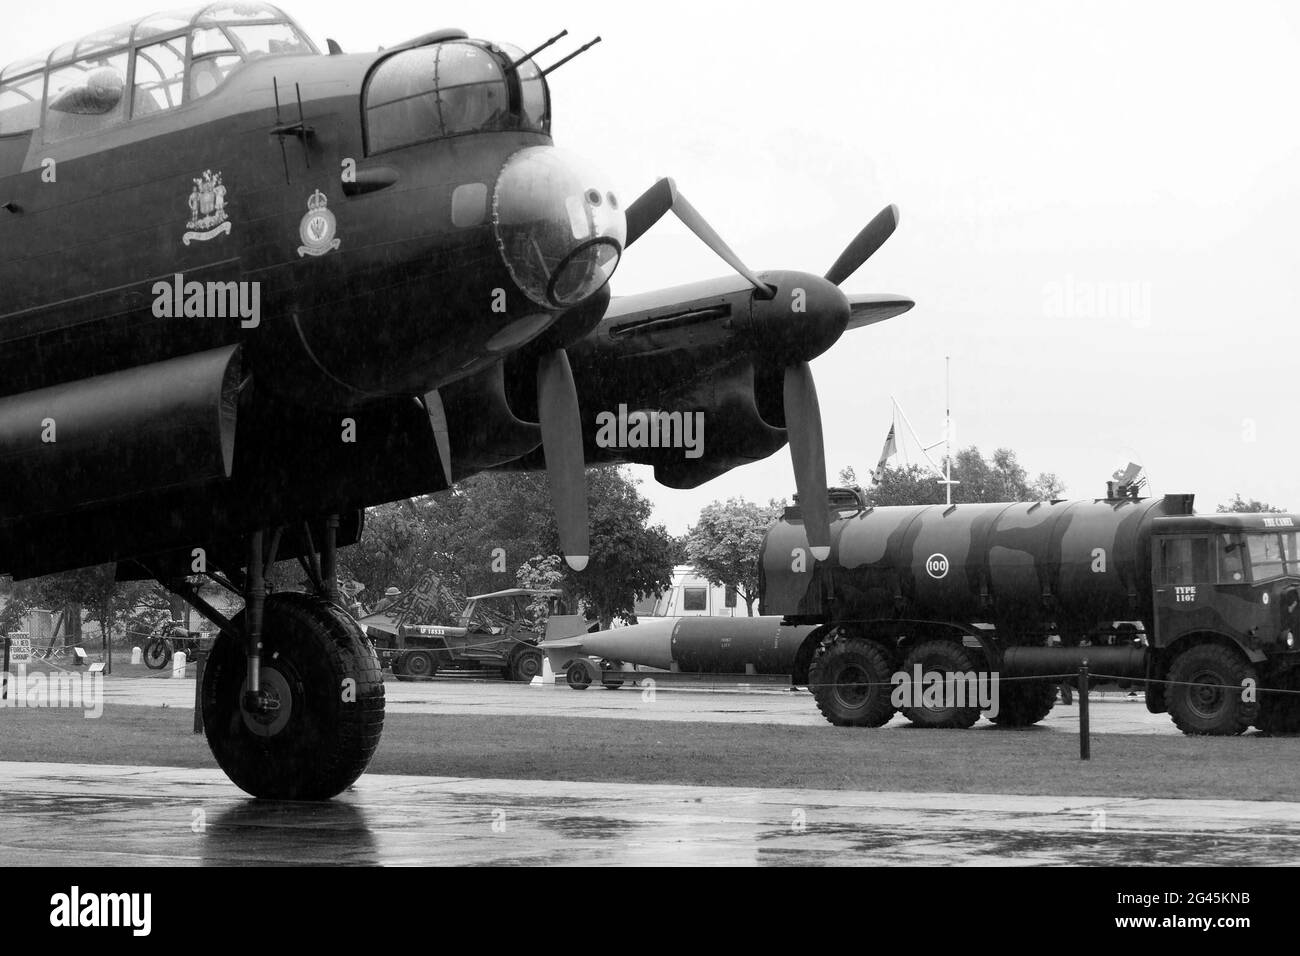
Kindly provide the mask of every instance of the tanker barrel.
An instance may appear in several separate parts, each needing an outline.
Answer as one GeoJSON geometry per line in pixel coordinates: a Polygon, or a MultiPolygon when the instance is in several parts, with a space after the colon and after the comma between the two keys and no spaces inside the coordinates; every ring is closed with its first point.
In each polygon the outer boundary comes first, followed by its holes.
{"type": "Polygon", "coordinates": [[[1091,673],[1130,679],[1140,679],[1145,676],[1147,649],[1136,645],[1118,646],[1038,647],[1011,647],[1004,651],[1000,677],[1042,677],[1074,675],[1086,660],[1091,673]]]}

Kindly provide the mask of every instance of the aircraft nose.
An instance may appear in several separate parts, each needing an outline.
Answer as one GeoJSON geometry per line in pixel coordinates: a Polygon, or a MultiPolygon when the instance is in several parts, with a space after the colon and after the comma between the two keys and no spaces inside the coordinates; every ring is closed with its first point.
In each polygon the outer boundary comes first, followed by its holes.
{"type": "Polygon", "coordinates": [[[609,280],[618,265],[626,237],[626,221],[622,205],[606,178],[578,156],[556,147],[538,146],[523,149],[510,157],[498,177],[493,198],[493,229],[503,259],[514,282],[531,300],[547,308],[570,308],[591,296],[609,280]]]}

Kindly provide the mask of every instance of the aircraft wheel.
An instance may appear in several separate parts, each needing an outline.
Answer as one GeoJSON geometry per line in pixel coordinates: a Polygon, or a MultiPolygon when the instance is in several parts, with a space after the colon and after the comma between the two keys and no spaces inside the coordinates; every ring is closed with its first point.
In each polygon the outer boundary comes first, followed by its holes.
{"type": "Polygon", "coordinates": [[[830,723],[839,726],[879,727],[888,722],[894,714],[889,685],[892,669],[889,657],[879,645],[861,638],[849,638],[834,642],[822,649],[810,667],[809,682],[819,710],[830,723]]]}
{"type": "Polygon", "coordinates": [[[1018,682],[1004,681],[998,683],[998,712],[996,716],[990,716],[988,720],[1001,727],[1022,727],[1034,725],[1044,719],[1054,707],[1057,695],[1058,685],[1052,682],[1028,681],[1018,682]]]}
{"type": "Polygon", "coordinates": [[[1243,701],[1242,686],[1244,681],[1257,679],[1257,672],[1239,651],[1217,644],[1199,644],[1184,650],[1175,660],[1169,671],[1169,685],[1166,692],[1169,712],[1175,724],[1186,735],[1234,735],[1242,733],[1259,715],[1259,703],[1243,701]]]}
{"type": "Polygon", "coordinates": [[[586,690],[592,682],[590,671],[584,663],[580,662],[576,662],[568,668],[566,675],[566,680],[569,686],[575,690],[586,690]]]}
{"type": "Polygon", "coordinates": [[[543,672],[543,653],[532,646],[522,646],[516,648],[511,655],[509,667],[510,679],[517,682],[528,683],[536,676],[540,676],[543,672]]]}
{"type": "Polygon", "coordinates": [[[143,651],[143,659],[146,666],[150,669],[158,670],[166,667],[172,658],[173,654],[170,644],[164,638],[153,637],[146,644],[143,651]]]}
{"type": "MultiPolygon", "coordinates": [[[[915,646],[905,658],[901,669],[910,676],[915,673],[914,667],[920,665],[923,677],[933,673],[944,675],[965,675],[977,672],[974,661],[963,645],[954,641],[941,639],[925,641],[915,646]]],[[[934,729],[967,729],[979,720],[980,710],[977,702],[975,706],[927,706],[919,704],[899,708],[902,714],[916,726],[934,729]]],[[[912,684],[910,690],[919,695],[923,689],[912,684]]],[[[949,685],[946,680],[941,689],[946,696],[949,685]]],[[[975,694],[975,688],[968,687],[967,694],[975,694]]]]}
{"type": "Polygon", "coordinates": [[[432,653],[425,650],[408,651],[402,658],[402,672],[400,679],[409,681],[426,680],[434,676],[437,670],[437,663],[432,653]]]}
{"type": "Polygon", "coordinates": [[[235,631],[223,631],[214,644],[206,664],[202,692],[202,713],[208,744],[219,765],[235,784],[258,799],[327,800],[351,785],[363,773],[379,742],[384,718],[384,695],[380,665],[372,645],[352,618],[328,602],[307,594],[285,593],[266,597],[263,627],[262,685],[280,706],[267,714],[245,710],[246,658],[242,627],[243,612],[235,618],[235,631]]]}

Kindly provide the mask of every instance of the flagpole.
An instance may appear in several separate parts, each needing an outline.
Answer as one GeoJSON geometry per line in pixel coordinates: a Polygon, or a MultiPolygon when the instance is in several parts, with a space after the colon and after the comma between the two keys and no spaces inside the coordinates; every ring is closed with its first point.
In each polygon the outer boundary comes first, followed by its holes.
{"type": "Polygon", "coordinates": [[[945,464],[944,477],[941,483],[945,485],[946,497],[946,505],[951,506],[951,490],[953,485],[958,483],[951,478],[951,467],[952,463],[951,448],[951,410],[950,387],[950,356],[945,356],[945,464]]]}
{"type": "Polygon", "coordinates": [[[946,416],[945,425],[945,484],[947,496],[947,504],[951,506],[951,412],[950,389],[950,356],[945,356],[945,412],[946,416]]]}

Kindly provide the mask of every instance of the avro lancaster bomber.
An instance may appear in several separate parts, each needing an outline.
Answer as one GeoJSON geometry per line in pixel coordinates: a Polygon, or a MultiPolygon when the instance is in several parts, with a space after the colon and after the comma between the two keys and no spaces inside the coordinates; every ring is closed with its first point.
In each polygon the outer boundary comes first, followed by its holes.
{"type": "Polygon", "coordinates": [[[265,3],[229,1],[100,31],[0,71],[0,572],[23,577],[114,561],[120,578],[157,578],[221,627],[205,671],[201,708],[212,753],[233,782],[257,797],[325,800],[355,781],[373,754],[383,725],[384,695],[376,653],[336,600],[336,549],[357,540],[366,506],[439,491],[485,468],[546,468],[565,558],[579,570],[589,554],[584,467],[606,463],[645,463],[670,487],[692,487],[789,444],[813,553],[829,546],[821,423],[809,363],[848,330],[905,312],[913,303],[895,295],[847,295],[837,288],[891,235],[898,217],[892,206],[872,219],[826,274],[750,271],[666,178],[629,204],[589,162],[552,144],[548,74],[582,50],[542,66],[561,34],[529,51],[446,28],[372,53],[321,52],[291,19],[265,3]],[[607,282],[632,244],[670,210],[733,267],[734,276],[613,300],[607,282]],[[708,438],[696,458],[659,444],[598,442],[597,413],[622,407],[645,414],[704,413],[708,438]],[[302,561],[316,593],[267,593],[267,569],[286,558],[302,561]],[[202,575],[240,594],[245,610],[230,620],[204,601],[192,583],[202,575]]]}

